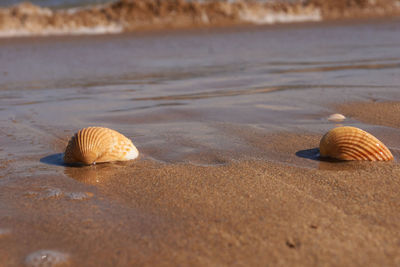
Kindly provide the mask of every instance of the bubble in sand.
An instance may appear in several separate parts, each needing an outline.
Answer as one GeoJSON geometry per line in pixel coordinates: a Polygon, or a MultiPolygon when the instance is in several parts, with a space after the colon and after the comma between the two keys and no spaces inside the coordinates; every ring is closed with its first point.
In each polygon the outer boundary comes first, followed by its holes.
{"type": "Polygon", "coordinates": [[[341,122],[345,120],[347,118],[344,115],[337,113],[333,114],[331,114],[328,118],[329,121],[337,122],[341,122]]]}
{"type": "Polygon", "coordinates": [[[31,197],[36,197],[36,199],[42,200],[53,199],[57,199],[63,196],[63,194],[62,190],[58,188],[46,187],[41,187],[38,189],[35,190],[37,191],[29,191],[25,193],[26,196],[31,197]]]}
{"type": "Polygon", "coordinates": [[[34,252],[27,256],[25,260],[25,265],[31,267],[55,267],[68,266],[69,260],[69,255],[65,253],[60,252],[51,250],[40,250],[35,252],[34,252]]]}
{"type": "Polygon", "coordinates": [[[43,193],[41,199],[58,198],[62,196],[63,194],[61,190],[62,189],[54,188],[47,188],[43,193]]]}

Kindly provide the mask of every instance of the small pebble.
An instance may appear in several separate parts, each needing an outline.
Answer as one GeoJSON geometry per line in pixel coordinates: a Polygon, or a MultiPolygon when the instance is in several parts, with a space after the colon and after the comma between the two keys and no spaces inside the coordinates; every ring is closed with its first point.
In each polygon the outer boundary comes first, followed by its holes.
{"type": "Polygon", "coordinates": [[[334,114],[331,114],[328,118],[329,121],[337,122],[341,122],[345,120],[347,118],[343,115],[338,113],[334,114]]]}
{"type": "Polygon", "coordinates": [[[289,237],[286,241],[286,245],[290,248],[295,249],[300,247],[301,245],[301,241],[296,238],[289,237]]]}

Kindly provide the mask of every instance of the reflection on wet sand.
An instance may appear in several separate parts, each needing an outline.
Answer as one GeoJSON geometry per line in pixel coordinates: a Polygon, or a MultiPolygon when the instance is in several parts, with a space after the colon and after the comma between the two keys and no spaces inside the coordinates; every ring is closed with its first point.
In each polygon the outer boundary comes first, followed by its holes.
{"type": "Polygon", "coordinates": [[[360,161],[345,161],[334,159],[321,157],[319,153],[319,148],[314,148],[310,149],[298,150],[295,154],[297,157],[304,158],[314,161],[318,163],[316,169],[320,170],[333,171],[353,171],[365,170],[369,167],[374,164],[382,164],[382,166],[386,166],[392,164],[391,162],[382,162],[376,163],[378,162],[360,161]]]}
{"type": "Polygon", "coordinates": [[[400,68],[400,63],[388,63],[386,64],[367,64],[353,65],[331,66],[322,67],[306,68],[280,70],[272,71],[275,73],[282,73],[280,74],[286,73],[315,72],[327,72],[334,71],[351,70],[355,70],[366,69],[364,70],[373,69],[396,69],[400,68]]]}
{"type": "Polygon", "coordinates": [[[95,185],[103,183],[107,181],[112,178],[117,177],[122,173],[126,173],[128,169],[133,169],[131,168],[134,164],[138,164],[136,160],[126,162],[104,163],[87,166],[68,166],[64,168],[64,174],[71,178],[83,183],[88,184],[95,185]]]}
{"type": "MultiPolygon", "coordinates": [[[[303,85],[282,85],[270,87],[263,87],[240,89],[241,90],[235,89],[236,90],[228,89],[224,88],[223,90],[197,93],[187,94],[181,94],[164,96],[150,97],[139,97],[130,99],[136,101],[145,101],[150,100],[157,101],[176,100],[174,101],[183,100],[211,99],[213,98],[241,96],[261,94],[271,93],[281,91],[292,90],[317,89],[322,87],[328,89],[355,88],[365,87],[374,88],[378,88],[382,86],[376,85],[362,85],[332,84],[316,85],[308,84],[303,85]]],[[[276,71],[282,73],[286,73],[286,71],[276,71]]]]}

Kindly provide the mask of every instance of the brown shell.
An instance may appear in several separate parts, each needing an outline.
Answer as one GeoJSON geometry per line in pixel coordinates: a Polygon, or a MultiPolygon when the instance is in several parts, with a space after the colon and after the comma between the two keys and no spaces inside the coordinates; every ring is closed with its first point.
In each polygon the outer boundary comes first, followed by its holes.
{"type": "Polygon", "coordinates": [[[341,160],[355,160],[378,161],[386,161],[393,160],[393,155],[384,144],[372,135],[358,128],[346,126],[344,127],[338,127],[331,130],[323,136],[320,142],[320,155],[323,157],[329,157],[341,160]]]}
{"type": "Polygon", "coordinates": [[[117,161],[124,161],[134,159],[138,157],[138,151],[130,139],[127,138],[123,135],[111,129],[100,127],[89,127],[80,130],[71,138],[66,148],[64,156],[64,163],[81,163],[89,165],[95,163],[117,161]]]}

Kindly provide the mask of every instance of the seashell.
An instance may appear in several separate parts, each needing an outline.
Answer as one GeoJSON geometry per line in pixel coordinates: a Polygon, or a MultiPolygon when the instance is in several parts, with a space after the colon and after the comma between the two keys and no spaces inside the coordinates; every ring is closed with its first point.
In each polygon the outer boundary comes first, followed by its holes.
{"type": "Polygon", "coordinates": [[[139,152],[133,144],[131,140],[114,130],[108,128],[98,127],[89,127],[80,130],[71,138],[66,148],[64,156],[64,163],[81,163],[89,165],[102,162],[121,161],[125,161],[134,159],[138,157],[139,152]]]}
{"type": "Polygon", "coordinates": [[[379,161],[386,161],[393,160],[393,156],[387,147],[380,141],[372,135],[358,128],[346,126],[347,127],[338,127],[331,130],[323,136],[320,142],[320,155],[323,157],[329,157],[341,160],[356,160],[379,161]]]}
{"type": "Polygon", "coordinates": [[[337,113],[333,114],[331,114],[328,118],[329,121],[337,122],[341,122],[347,118],[344,115],[337,113]]]}

